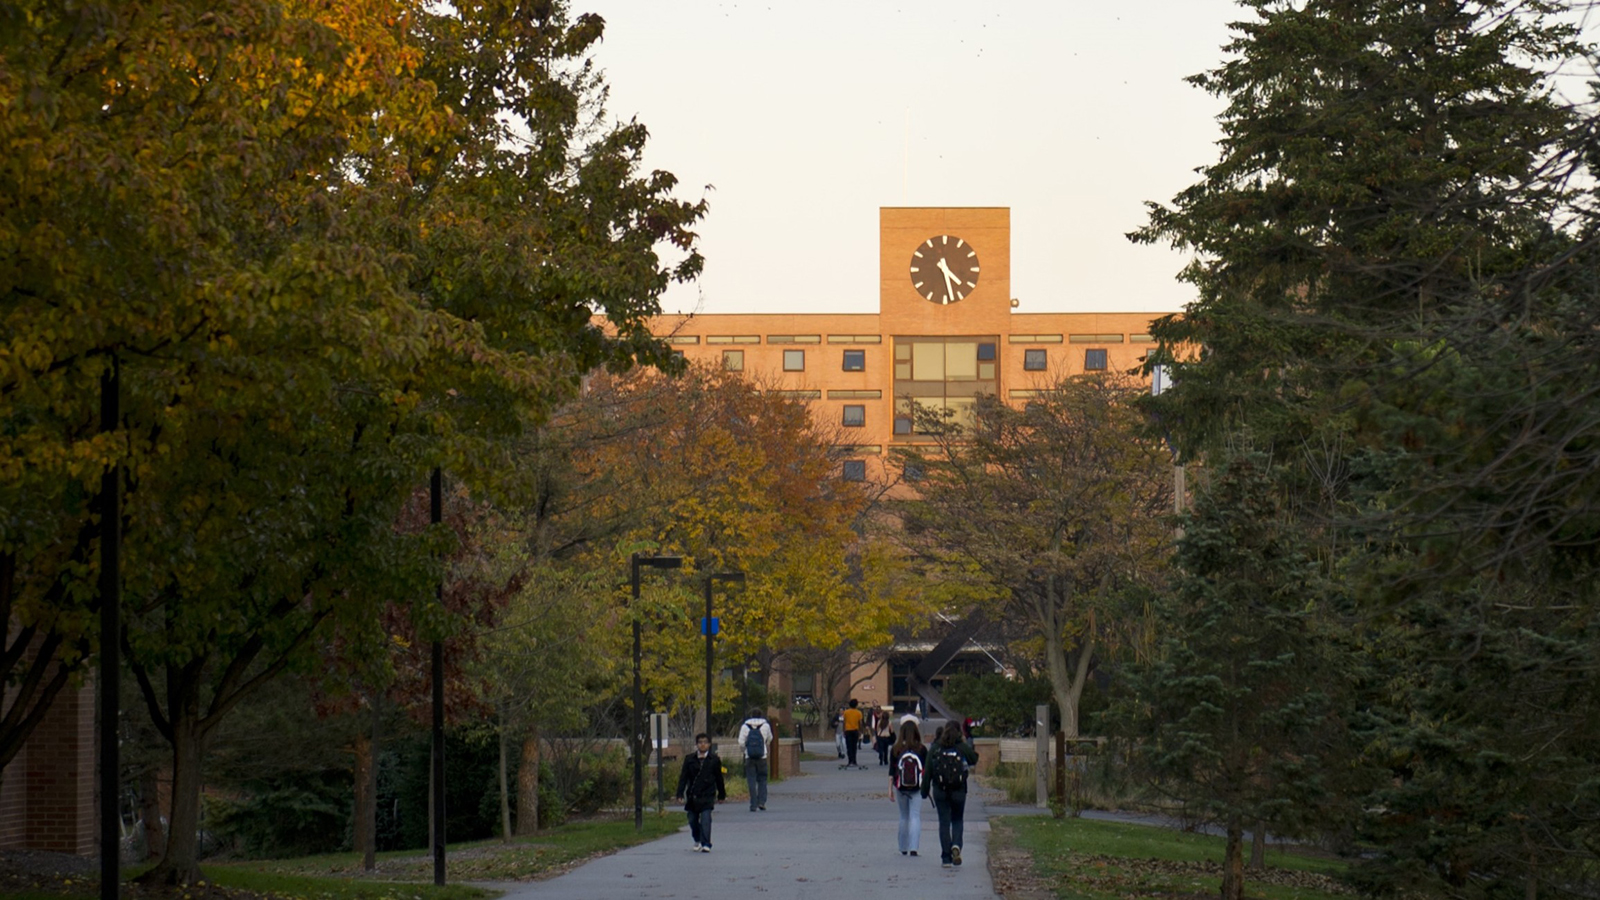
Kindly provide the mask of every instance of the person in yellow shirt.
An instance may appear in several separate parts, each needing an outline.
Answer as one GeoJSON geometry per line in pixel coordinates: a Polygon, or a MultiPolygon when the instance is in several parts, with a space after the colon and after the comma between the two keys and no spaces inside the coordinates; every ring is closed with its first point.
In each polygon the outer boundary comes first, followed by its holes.
{"type": "Polygon", "coordinates": [[[846,767],[858,767],[857,754],[864,715],[859,708],[859,701],[852,697],[843,713],[841,726],[844,731],[847,758],[846,767]]]}

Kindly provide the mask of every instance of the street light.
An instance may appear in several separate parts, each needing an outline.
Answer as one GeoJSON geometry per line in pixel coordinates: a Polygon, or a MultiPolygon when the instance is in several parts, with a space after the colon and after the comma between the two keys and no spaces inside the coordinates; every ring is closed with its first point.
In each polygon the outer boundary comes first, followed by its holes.
{"type": "Polygon", "coordinates": [[[713,691],[713,639],[717,630],[714,625],[713,610],[713,582],[719,580],[731,583],[743,583],[747,576],[741,571],[728,572],[708,574],[705,581],[705,615],[703,627],[706,638],[705,667],[705,709],[707,734],[711,733],[711,714],[713,691]]]}
{"type": "Polygon", "coordinates": [[[659,556],[634,553],[631,557],[631,594],[633,606],[632,627],[632,648],[633,676],[631,725],[632,731],[633,778],[636,831],[642,831],[643,815],[643,770],[642,739],[644,731],[642,716],[642,683],[641,664],[642,650],[641,627],[637,609],[641,591],[641,567],[674,569],[682,567],[682,558],[674,556],[659,556]]]}

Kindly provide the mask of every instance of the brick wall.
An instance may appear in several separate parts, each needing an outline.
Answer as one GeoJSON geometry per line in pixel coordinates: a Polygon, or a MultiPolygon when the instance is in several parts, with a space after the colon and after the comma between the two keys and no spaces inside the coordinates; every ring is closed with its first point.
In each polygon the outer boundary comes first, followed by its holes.
{"type": "Polygon", "coordinates": [[[64,690],[16,758],[0,774],[0,849],[44,850],[89,856],[98,854],[95,701],[93,686],[64,690]]]}

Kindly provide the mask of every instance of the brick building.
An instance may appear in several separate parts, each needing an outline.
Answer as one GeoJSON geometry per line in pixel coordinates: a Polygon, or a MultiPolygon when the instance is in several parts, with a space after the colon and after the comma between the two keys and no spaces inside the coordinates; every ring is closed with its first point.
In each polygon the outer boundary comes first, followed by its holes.
{"type": "MultiPolygon", "coordinates": [[[[911,404],[952,411],[959,419],[981,393],[1021,402],[1068,375],[1137,370],[1152,343],[1148,327],[1161,313],[1023,313],[1011,292],[1010,209],[995,208],[886,208],[880,209],[878,311],[855,314],[714,314],[660,317],[653,328],[687,358],[745,373],[760,384],[807,402],[816,417],[839,432],[842,479],[876,478],[893,448],[930,439],[917,433],[911,404]]],[[[907,647],[890,662],[865,664],[847,679],[862,702],[904,710],[932,691],[952,667],[993,670],[998,663],[970,643],[941,641],[939,646],[907,647]],[[923,666],[934,653],[937,666],[923,666]]],[[[845,698],[824,696],[816,674],[779,673],[776,689],[832,707],[845,698]]],[[[806,260],[795,260],[795,277],[817,277],[806,260]]]]}

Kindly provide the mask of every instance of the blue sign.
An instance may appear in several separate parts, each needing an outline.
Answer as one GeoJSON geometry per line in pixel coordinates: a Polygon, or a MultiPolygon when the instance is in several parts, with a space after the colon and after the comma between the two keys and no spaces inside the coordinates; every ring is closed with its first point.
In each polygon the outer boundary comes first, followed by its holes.
{"type": "MultiPolygon", "coordinates": [[[[720,624],[719,617],[712,617],[710,620],[710,634],[714,636],[720,633],[720,624]]],[[[702,634],[707,634],[707,621],[705,617],[701,617],[700,622],[701,626],[700,630],[702,634]]]]}

